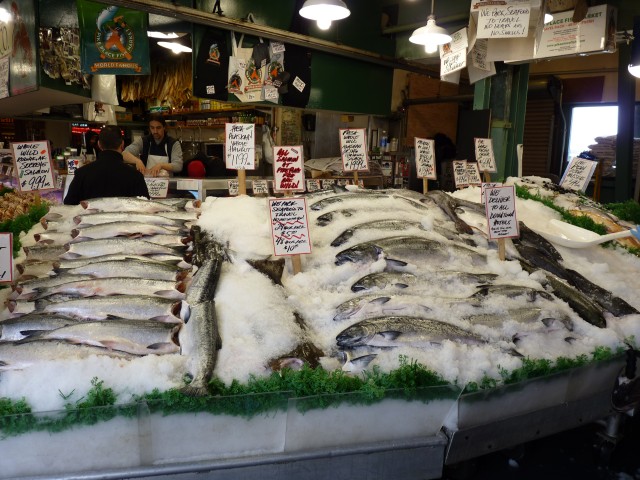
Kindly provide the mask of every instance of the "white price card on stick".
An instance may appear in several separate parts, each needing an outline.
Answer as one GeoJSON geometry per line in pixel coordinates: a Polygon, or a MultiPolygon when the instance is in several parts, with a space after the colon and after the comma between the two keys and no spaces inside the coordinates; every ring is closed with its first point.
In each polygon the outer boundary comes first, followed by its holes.
{"type": "Polygon", "coordinates": [[[0,283],[11,283],[13,280],[13,256],[12,233],[0,233],[0,283]]]}
{"type": "Polygon", "coordinates": [[[489,188],[498,187],[503,185],[502,183],[498,182],[485,182],[481,184],[481,195],[480,202],[481,204],[485,204],[485,190],[489,188]]]}
{"type": "Polygon", "coordinates": [[[275,256],[306,254],[311,253],[311,245],[309,234],[306,199],[297,197],[286,197],[281,199],[270,199],[269,201],[272,236],[274,248],[274,252],[275,256]]]}
{"type": "Polygon", "coordinates": [[[275,192],[304,192],[305,188],[304,179],[303,150],[303,146],[275,146],[273,149],[274,189],[275,192]]]}
{"type": "Polygon", "coordinates": [[[169,179],[165,178],[145,177],[145,181],[151,198],[166,198],[168,193],[169,183],[169,179]]]}
{"type": "Polygon", "coordinates": [[[339,129],[340,148],[344,171],[369,171],[367,150],[366,133],[366,129],[339,129]]]}
{"type": "Polygon", "coordinates": [[[452,160],[453,174],[454,180],[456,188],[461,188],[466,187],[469,183],[468,179],[467,160],[452,160]]]}
{"type": "Polygon", "coordinates": [[[252,123],[227,123],[225,126],[225,161],[227,169],[240,170],[251,170],[255,169],[255,125],[252,123]]]}
{"type": "Polygon", "coordinates": [[[497,171],[491,138],[474,138],[476,160],[480,171],[493,173],[497,171]]]}
{"type": "Polygon", "coordinates": [[[230,196],[238,196],[239,194],[239,182],[236,178],[232,180],[228,180],[228,191],[230,196]]]}
{"type": "Polygon", "coordinates": [[[575,157],[570,162],[561,180],[559,185],[566,189],[578,191],[585,191],[597,166],[598,162],[586,159],[575,157]]]}
{"type": "Polygon", "coordinates": [[[478,164],[474,162],[468,162],[467,165],[467,185],[475,185],[473,186],[481,185],[482,181],[478,167],[478,164]]]}
{"type": "Polygon", "coordinates": [[[255,180],[253,181],[252,182],[252,187],[253,195],[269,195],[269,189],[268,180],[255,180]]]}
{"type": "Polygon", "coordinates": [[[14,163],[18,179],[18,186],[20,191],[38,191],[51,190],[55,189],[55,183],[53,177],[53,171],[51,160],[49,142],[45,141],[36,141],[11,143],[14,163]]]}
{"type": "Polygon", "coordinates": [[[499,187],[485,188],[485,209],[489,232],[489,238],[493,240],[507,238],[515,238],[519,236],[519,229],[516,216],[515,197],[515,188],[512,186],[503,186],[499,187]]]}
{"type": "Polygon", "coordinates": [[[311,193],[317,191],[321,190],[321,185],[320,180],[314,179],[309,179],[311,180],[306,180],[306,184],[307,192],[311,193]]]}
{"type": "Polygon", "coordinates": [[[436,163],[435,158],[435,143],[433,139],[428,139],[415,137],[414,139],[417,174],[417,178],[425,178],[434,180],[437,179],[436,163]]]}

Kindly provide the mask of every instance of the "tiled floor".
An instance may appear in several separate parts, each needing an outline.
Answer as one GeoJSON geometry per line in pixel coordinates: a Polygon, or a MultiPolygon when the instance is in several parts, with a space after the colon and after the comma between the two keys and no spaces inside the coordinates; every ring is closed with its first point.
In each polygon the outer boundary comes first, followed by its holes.
{"type": "Polygon", "coordinates": [[[625,416],[620,431],[621,437],[615,445],[602,439],[603,425],[594,424],[535,441],[518,447],[479,458],[467,464],[445,469],[444,479],[451,480],[633,480],[640,480],[640,411],[633,417],[625,416]]]}

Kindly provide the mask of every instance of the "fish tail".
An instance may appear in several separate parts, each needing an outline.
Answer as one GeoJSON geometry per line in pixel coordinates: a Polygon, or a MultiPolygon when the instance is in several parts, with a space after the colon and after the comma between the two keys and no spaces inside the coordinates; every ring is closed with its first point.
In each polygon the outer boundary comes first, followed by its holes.
{"type": "Polygon", "coordinates": [[[188,385],[180,389],[180,392],[187,396],[196,397],[201,397],[209,395],[209,392],[207,388],[202,386],[196,386],[188,385]]]}

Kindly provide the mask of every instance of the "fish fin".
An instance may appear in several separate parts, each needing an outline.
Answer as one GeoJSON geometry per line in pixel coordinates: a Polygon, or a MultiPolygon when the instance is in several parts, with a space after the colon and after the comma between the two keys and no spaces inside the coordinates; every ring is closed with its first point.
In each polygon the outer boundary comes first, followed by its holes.
{"type": "Polygon", "coordinates": [[[147,349],[154,350],[161,350],[166,347],[167,343],[168,342],[159,342],[157,343],[151,344],[146,346],[147,349]]]}
{"type": "Polygon", "coordinates": [[[378,297],[370,301],[369,303],[374,304],[379,304],[381,305],[387,303],[389,300],[390,302],[391,297],[385,296],[381,297],[378,297]]]}
{"type": "Polygon", "coordinates": [[[107,320],[122,320],[122,317],[117,316],[112,314],[107,314],[106,317],[107,320]]]}
{"type": "Polygon", "coordinates": [[[573,344],[577,339],[574,337],[566,337],[565,336],[564,341],[570,344],[573,344]]]}
{"type": "Polygon", "coordinates": [[[387,258],[386,260],[387,264],[392,266],[399,267],[404,267],[408,265],[407,262],[395,259],[387,258]]]}
{"type": "Polygon", "coordinates": [[[397,331],[385,331],[378,333],[386,340],[394,340],[398,338],[401,334],[401,332],[397,331]]]}
{"type": "Polygon", "coordinates": [[[544,327],[550,328],[556,321],[556,319],[554,318],[544,318],[540,321],[546,326],[544,327]]]}
{"type": "Polygon", "coordinates": [[[404,283],[396,283],[393,285],[397,288],[402,289],[409,288],[409,285],[404,283]]]}
{"type": "Polygon", "coordinates": [[[354,365],[360,368],[363,368],[369,365],[377,356],[377,354],[369,354],[367,355],[362,356],[355,358],[354,357],[351,361],[354,365]]]}
{"type": "Polygon", "coordinates": [[[35,329],[31,330],[20,330],[20,332],[19,333],[26,337],[32,338],[36,338],[41,335],[48,330],[40,330],[35,329]]]}
{"type": "Polygon", "coordinates": [[[36,311],[41,311],[45,309],[47,305],[49,305],[51,302],[45,298],[39,298],[35,300],[34,305],[36,311]]]}

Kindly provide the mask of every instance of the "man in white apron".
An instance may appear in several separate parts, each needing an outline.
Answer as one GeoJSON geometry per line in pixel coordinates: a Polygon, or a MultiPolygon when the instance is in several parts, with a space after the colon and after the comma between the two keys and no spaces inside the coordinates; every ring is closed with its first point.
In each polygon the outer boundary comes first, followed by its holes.
{"type": "Polygon", "coordinates": [[[152,115],[149,119],[149,126],[150,134],[137,139],[123,151],[123,155],[125,162],[135,164],[138,171],[150,176],[158,176],[161,170],[167,171],[169,175],[181,172],[183,164],[183,157],[180,142],[166,134],[166,123],[164,119],[161,115],[152,115]]]}

